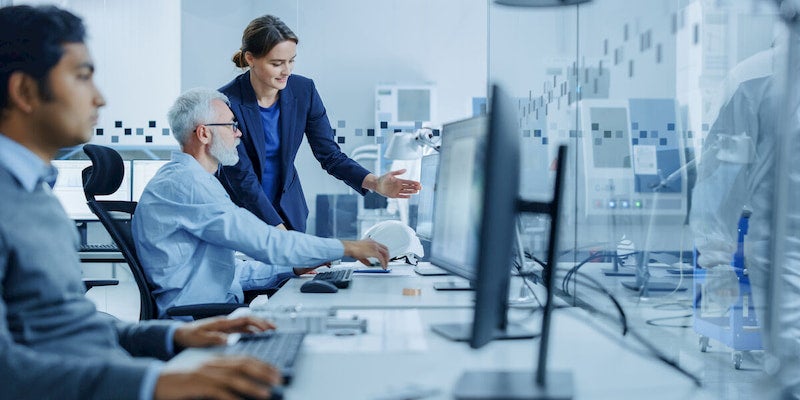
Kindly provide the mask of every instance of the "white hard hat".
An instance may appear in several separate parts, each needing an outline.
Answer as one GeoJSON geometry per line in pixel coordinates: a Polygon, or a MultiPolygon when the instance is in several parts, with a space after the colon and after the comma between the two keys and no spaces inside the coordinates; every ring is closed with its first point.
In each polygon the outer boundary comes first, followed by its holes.
{"type": "Polygon", "coordinates": [[[386,246],[389,251],[389,258],[393,260],[406,257],[408,262],[412,264],[416,264],[416,259],[424,256],[424,250],[420,241],[413,229],[401,222],[396,220],[383,221],[375,225],[364,234],[364,239],[369,238],[386,246]]]}

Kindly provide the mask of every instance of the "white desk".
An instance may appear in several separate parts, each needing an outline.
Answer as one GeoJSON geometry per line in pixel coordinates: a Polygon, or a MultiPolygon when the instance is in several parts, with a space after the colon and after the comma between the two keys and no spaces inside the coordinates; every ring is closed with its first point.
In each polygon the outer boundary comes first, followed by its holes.
{"type": "MultiPolygon", "coordinates": [[[[429,326],[438,323],[471,322],[474,292],[445,292],[433,290],[432,283],[452,277],[390,276],[356,276],[350,287],[333,294],[309,294],[300,292],[299,287],[306,278],[291,280],[268,301],[270,310],[300,304],[308,308],[333,307],[349,313],[358,308],[368,308],[372,312],[398,313],[397,309],[403,309],[419,318],[423,327],[416,335],[424,344],[424,350],[378,351],[373,348],[355,348],[344,346],[342,351],[323,351],[311,345],[304,346],[296,365],[294,382],[284,390],[287,399],[368,399],[385,398],[413,384],[437,393],[424,398],[439,399],[452,398],[453,387],[461,373],[468,369],[512,369],[529,371],[533,380],[535,360],[538,350],[538,340],[495,341],[478,350],[471,350],[466,343],[449,341],[432,332],[429,326]],[[402,296],[402,288],[421,288],[421,296],[402,296]]],[[[549,367],[556,370],[567,370],[573,373],[575,399],[698,399],[715,398],[710,392],[696,388],[692,381],[659,361],[633,352],[628,349],[642,349],[635,343],[623,343],[618,330],[603,329],[606,335],[597,330],[600,325],[596,318],[581,309],[557,309],[554,314],[549,367]]],[[[191,350],[184,352],[168,363],[167,368],[176,369],[200,363],[220,350],[191,350]]],[[[526,319],[525,324],[533,330],[538,330],[541,314],[526,319]]],[[[529,310],[511,310],[509,320],[516,320],[528,316],[529,310]]],[[[520,280],[515,277],[510,291],[514,294],[520,280]]],[[[325,336],[325,341],[353,339],[325,336]]],[[[307,340],[316,341],[322,337],[309,336],[307,340]]],[[[373,322],[367,336],[377,328],[373,322]]],[[[384,335],[391,335],[392,329],[386,329],[384,335]]]]}
{"type": "MultiPolygon", "coordinates": [[[[465,343],[451,342],[425,328],[424,335],[427,351],[403,352],[367,352],[349,351],[345,353],[312,352],[305,348],[297,361],[293,383],[285,389],[286,399],[372,399],[386,396],[412,384],[437,391],[436,395],[424,398],[439,399],[452,398],[452,390],[460,374],[467,369],[512,369],[530,371],[532,379],[539,340],[495,341],[478,350],[471,350],[465,343]]],[[[696,388],[689,380],[658,361],[635,354],[619,343],[600,334],[584,322],[593,318],[580,309],[560,309],[554,315],[550,354],[550,368],[573,372],[575,399],[699,399],[714,398],[708,392],[696,388]]],[[[418,311],[423,324],[470,321],[471,310],[425,310],[418,311]]],[[[198,363],[214,354],[214,350],[191,350],[184,352],[168,363],[168,368],[180,368],[198,363]]],[[[527,325],[533,328],[538,326],[538,318],[532,318],[527,325]]],[[[511,317],[520,317],[514,312],[511,317]]]]}
{"type": "Polygon", "coordinates": [[[300,286],[312,277],[304,277],[290,280],[274,295],[269,300],[269,305],[280,306],[292,306],[296,305],[329,307],[338,309],[357,308],[448,308],[471,307],[474,303],[474,291],[438,291],[433,288],[434,282],[451,281],[463,281],[463,279],[452,276],[419,276],[412,272],[413,267],[409,265],[392,266],[392,272],[388,273],[355,274],[349,288],[341,289],[336,293],[300,293],[300,286]],[[421,290],[418,296],[403,295],[404,288],[421,290]]]}

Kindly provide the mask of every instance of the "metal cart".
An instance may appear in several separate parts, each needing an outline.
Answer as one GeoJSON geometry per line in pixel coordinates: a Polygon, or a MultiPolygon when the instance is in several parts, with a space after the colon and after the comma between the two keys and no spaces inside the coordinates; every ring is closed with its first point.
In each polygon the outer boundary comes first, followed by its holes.
{"type": "Polygon", "coordinates": [[[738,225],[738,231],[737,250],[731,263],[738,279],[739,287],[739,295],[735,304],[729,308],[720,308],[705,301],[706,270],[697,267],[697,252],[694,259],[695,269],[693,277],[694,281],[693,287],[694,329],[700,336],[699,341],[700,351],[705,353],[710,346],[708,341],[713,338],[732,349],[731,357],[734,369],[740,369],[743,357],[743,351],[762,350],[761,328],[755,314],[747,269],[745,267],[743,246],[744,238],[747,233],[749,217],[752,213],[748,210],[743,210],[738,225]]]}

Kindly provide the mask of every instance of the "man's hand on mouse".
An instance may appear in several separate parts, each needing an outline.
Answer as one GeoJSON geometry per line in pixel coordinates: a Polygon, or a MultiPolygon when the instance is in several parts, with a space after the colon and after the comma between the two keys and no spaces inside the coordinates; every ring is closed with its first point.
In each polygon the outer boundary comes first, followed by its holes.
{"type": "Polygon", "coordinates": [[[158,377],[153,398],[159,400],[209,398],[218,399],[227,399],[240,398],[243,394],[252,398],[267,399],[270,395],[272,386],[281,385],[282,379],[280,371],[274,367],[253,358],[245,357],[220,357],[212,359],[193,369],[177,371],[163,371],[158,377]]]}
{"type": "Polygon", "coordinates": [[[354,258],[366,265],[371,265],[371,262],[367,259],[371,257],[377,259],[384,270],[388,267],[389,255],[388,248],[382,244],[370,239],[364,239],[366,240],[352,241],[342,241],[344,248],[344,255],[354,258]]]}

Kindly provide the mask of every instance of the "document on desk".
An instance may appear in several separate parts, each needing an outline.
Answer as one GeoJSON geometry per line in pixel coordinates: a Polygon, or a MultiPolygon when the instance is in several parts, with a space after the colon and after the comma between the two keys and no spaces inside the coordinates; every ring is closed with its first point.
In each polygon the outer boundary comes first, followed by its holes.
{"type": "Polygon", "coordinates": [[[403,262],[390,262],[388,266],[389,272],[385,272],[379,267],[369,267],[359,262],[342,262],[340,266],[354,269],[354,273],[361,277],[373,277],[377,278],[400,277],[414,276],[413,266],[403,262]]]}
{"type": "Polygon", "coordinates": [[[315,353],[354,353],[423,352],[427,350],[427,343],[424,336],[424,328],[418,310],[412,309],[404,309],[400,310],[340,310],[337,314],[338,318],[350,318],[355,317],[367,320],[367,333],[341,336],[334,334],[317,334],[307,335],[304,342],[304,351],[315,353]]]}

